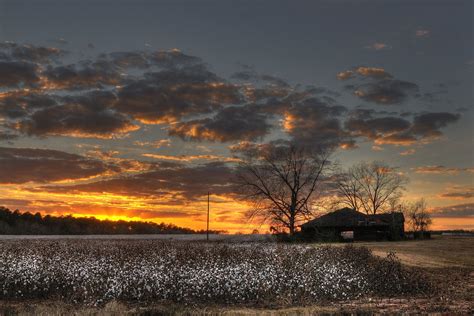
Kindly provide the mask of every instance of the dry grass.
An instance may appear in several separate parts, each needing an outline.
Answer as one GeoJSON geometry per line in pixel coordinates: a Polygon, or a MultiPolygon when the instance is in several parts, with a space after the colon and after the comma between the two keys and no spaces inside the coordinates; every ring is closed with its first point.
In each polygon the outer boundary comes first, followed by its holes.
{"type": "Polygon", "coordinates": [[[432,299],[365,299],[354,301],[346,301],[333,304],[273,309],[232,308],[215,306],[204,308],[197,308],[172,305],[160,305],[132,306],[117,302],[111,302],[101,308],[80,306],[80,308],[63,303],[55,302],[33,302],[29,304],[8,302],[4,304],[0,301],[0,315],[12,315],[25,316],[29,315],[46,316],[58,316],[62,315],[79,316],[145,315],[216,315],[239,316],[262,315],[266,316],[319,315],[378,315],[382,314],[395,315],[416,315],[420,314],[449,315],[472,315],[473,307],[471,301],[466,300],[460,301],[432,299]]]}
{"type": "Polygon", "coordinates": [[[357,242],[353,245],[367,247],[372,250],[374,254],[381,256],[386,256],[387,252],[391,251],[396,253],[397,257],[406,265],[428,268],[437,268],[458,267],[474,269],[474,238],[468,237],[435,236],[430,240],[400,241],[402,242],[357,242]]]}

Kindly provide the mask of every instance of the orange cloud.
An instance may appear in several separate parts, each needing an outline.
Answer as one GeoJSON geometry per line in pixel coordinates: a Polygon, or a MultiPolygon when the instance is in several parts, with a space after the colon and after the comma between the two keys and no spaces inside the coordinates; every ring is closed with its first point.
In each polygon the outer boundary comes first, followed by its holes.
{"type": "Polygon", "coordinates": [[[468,172],[473,173],[474,171],[474,167],[466,168],[451,167],[447,167],[440,165],[435,165],[433,166],[425,166],[414,168],[411,169],[415,171],[415,173],[424,174],[457,174],[461,172],[468,172]]]}
{"type": "Polygon", "coordinates": [[[179,156],[173,155],[169,155],[149,154],[142,154],[142,156],[156,159],[165,160],[177,161],[184,162],[190,162],[198,160],[216,161],[231,162],[238,162],[241,160],[240,159],[232,157],[219,156],[215,155],[177,155],[179,156]]]}
{"type": "Polygon", "coordinates": [[[403,156],[407,156],[415,154],[416,150],[414,149],[410,149],[399,153],[399,155],[403,156]]]}
{"type": "Polygon", "coordinates": [[[160,139],[162,140],[152,141],[135,141],[134,143],[135,145],[143,147],[148,146],[156,148],[169,147],[171,144],[171,140],[169,139],[160,139]]]}

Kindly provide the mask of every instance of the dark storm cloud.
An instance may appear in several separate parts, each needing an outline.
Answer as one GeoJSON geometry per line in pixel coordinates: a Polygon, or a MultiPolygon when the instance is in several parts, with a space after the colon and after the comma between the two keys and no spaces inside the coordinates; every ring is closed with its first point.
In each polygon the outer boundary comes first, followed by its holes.
{"type": "Polygon", "coordinates": [[[106,165],[101,161],[59,151],[54,150],[23,148],[12,148],[0,147],[0,183],[7,183],[18,184],[30,182],[35,182],[46,183],[52,181],[87,178],[99,175],[109,171],[117,171],[116,167],[106,165]]]}
{"type": "Polygon", "coordinates": [[[232,183],[233,171],[234,170],[222,163],[217,162],[193,167],[186,167],[177,165],[173,167],[160,167],[156,170],[148,172],[85,184],[66,186],[45,186],[40,189],[48,191],[55,192],[79,193],[80,192],[92,192],[99,193],[103,192],[133,196],[155,197],[166,196],[170,194],[177,194],[189,200],[197,199],[201,196],[207,194],[208,190],[218,195],[232,194],[237,191],[235,187],[232,183]]]}
{"type": "Polygon", "coordinates": [[[242,107],[233,106],[224,108],[217,113],[213,118],[209,118],[178,123],[170,126],[169,131],[170,135],[178,136],[184,139],[199,140],[206,140],[226,142],[240,140],[254,140],[265,137],[270,132],[271,126],[267,121],[267,115],[259,113],[256,106],[244,106],[242,107]]]}
{"type": "Polygon", "coordinates": [[[37,72],[37,66],[33,63],[18,61],[0,61],[0,88],[11,88],[24,86],[27,87],[31,87],[38,83],[39,79],[37,72]]]}
{"type": "Polygon", "coordinates": [[[59,105],[50,106],[35,112],[28,117],[20,121],[17,125],[17,129],[24,134],[36,136],[44,136],[63,135],[77,137],[111,138],[115,135],[120,135],[138,129],[126,116],[113,110],[112,107],[116,101],[116,97],[110,92],[103,92],[95,91],[85,95],[63,97],[59,105]]]}
{"type": "Polygon", "coordinates": [[[242,102],[242,97],[237,86],[225,82],[202,66],[186,67],[182,69],[167,70],[145,74],[145,78],[129,84],[120,89],[118,95],[119,99],[115,107],[122,113],[125,113],[145,123],[159,123],[176,121],[187,115],[195,115],[209,113],[219,109],[225,104],[237,104],[242,102]]]}

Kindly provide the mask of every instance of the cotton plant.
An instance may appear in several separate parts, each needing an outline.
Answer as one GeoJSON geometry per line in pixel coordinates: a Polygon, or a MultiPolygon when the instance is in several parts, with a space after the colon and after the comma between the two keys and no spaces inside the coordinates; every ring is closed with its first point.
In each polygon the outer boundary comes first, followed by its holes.
{"type": "Polygon", "coordinates": [[[367,250],[350,247],[321,247],[267,243],[228,244],[176,241],[126,240],[73,240],[43,241],[8,241],[0,244],[0,293],[2,297],[19,299],[48,297],[72,302],[99,305],[114,300],[141,302],[162,300],[192,304],[209,302],[227,304],[263,304],[283,301],[293,303],[311,303],[319,300],[350,299],[381,293],[395,295],[425,290],[422,282],[400,266],[394,258],[382,259],[374,257],[367,250]],[[376,277],[384,278],[384,282],[374,282],[376,277]]]}

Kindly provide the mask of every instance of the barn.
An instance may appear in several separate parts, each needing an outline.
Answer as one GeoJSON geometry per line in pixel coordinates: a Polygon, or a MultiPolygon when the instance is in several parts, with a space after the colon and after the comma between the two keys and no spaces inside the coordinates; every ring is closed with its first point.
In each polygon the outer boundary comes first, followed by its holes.
{"type": "Polygon", "coordinates": [[[326,214],[301,225],[301,233],[306,239],[315,240],[339,241],[348,240],[362,240],[366,241],[377,240],[401,240],[404,236],[404,217],[402,213],[397,212],[369,215],[362,213],[350,208],[343,208],[327,214],[326,214]]]}

